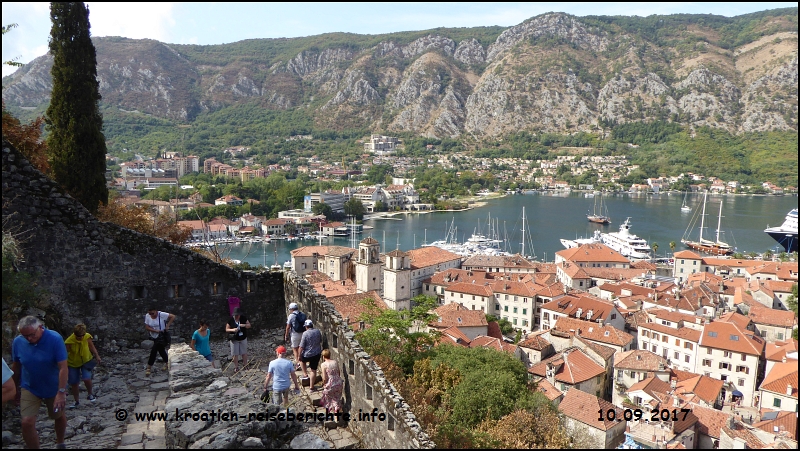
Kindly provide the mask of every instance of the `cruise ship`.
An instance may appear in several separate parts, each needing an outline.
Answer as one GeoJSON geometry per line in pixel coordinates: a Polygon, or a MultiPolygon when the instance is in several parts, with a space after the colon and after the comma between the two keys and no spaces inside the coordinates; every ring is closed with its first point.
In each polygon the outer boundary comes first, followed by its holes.
{"type": "Polygon", "coordinates": [[[787,215],[783,224],[777,227],[769,227],[763,231],[780,244],[788,252],[798,252],[798,245],[797,241],[798,237],[798,209],[792,209],[787,215]]]}
{"type": "Polygon", "coordinates": [[[630,226],[630,216],[621,224],[619,232],[607,233],[601,233],[602,243],[629,259],[651,259],[651,249],[647,241],[629,232],[630,226]]]}

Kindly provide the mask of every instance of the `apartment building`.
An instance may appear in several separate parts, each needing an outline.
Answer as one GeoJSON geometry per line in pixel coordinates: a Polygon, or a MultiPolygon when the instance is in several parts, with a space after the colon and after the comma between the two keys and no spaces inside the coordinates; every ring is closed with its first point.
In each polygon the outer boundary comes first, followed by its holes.
{"type": "Polygon", "coordinates": [[[719,379],[726,383],[726,400],[739,400],[743,406],[753,407],[757,391],[756,381],[760,370],[763,366],[762,356],[765,348],[765,342],[750,331],[742,328],[734,322],[715,321],[705,325],[700,339],[695,368],[695,372],[719,379]]]}
{"type": "Polygon", "coordinates": [[[577,295],[570,293],[556,299],[541,306],[540,315],[540,323],[542,331],[552,328],[559,317],[566,316],[595,322],[614,327],[620,330],[625,330],[625,320],[617,308],[610,302],[582,293],[577,295]]]}
{"type": "Polygon", "coordinates": [[[758,407],[761,409],[767,409],[797,413],[798,411],[798,359],[787,359],[783,362],[776,363],[766,375],[759,389],[760,394],[758,407]]]}
{"type": "Polygon", "coordinates": [[[407,253],[410,263],[410,282],[411,298],[423,293],[423,281],[438,272],[461,267],[461,258],[458,254],[432,246],[428,246],[410,250],[407,253]]]}
{"type": "MultiPolygon", "coordinates": [[[[652,322],[638,324],[638,342],[640,350],[648,350],[668,360],[672,368],[682,369],[684,371],[695,371],[700,339],[702,332],[689,327],[684,327],[683,322],[672,322],[668,325],[652,322]]],[[[652,315],[649,321],[653,321],[656,315],[652,315]]]]}

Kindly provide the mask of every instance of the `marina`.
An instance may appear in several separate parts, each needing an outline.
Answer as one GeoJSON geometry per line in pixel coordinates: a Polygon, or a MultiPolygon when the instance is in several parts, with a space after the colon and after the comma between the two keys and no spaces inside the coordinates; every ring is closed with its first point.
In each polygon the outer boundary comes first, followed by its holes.
{"type": "MultiPolygon", "coordinates": [[[[360,240],[372,235],[380,244],[382,252],[398,249],[406,250],[448,239],[448,231],[453,223],[457,229],[452,240],[459,243],[467,242],[480,222],[485,231],[488,214],[496,223],[502,243],[499,250],[515,253],[521,253],[522,209],[526,209],[526,244],[525,255],[535,255],[539,261],[553,261],[555,252],[564,249],[561,239],[573,240],[580,237],[592,237],[597,230],[603,233],[616,232],[617,226],[588,223],[585,211],[592,209],[593,199],[584,197],[582,193],[562,193],[530,193],[485,200],[486,206],[457,212],[402,213],[391,217],[401,220],[365,220],[365,231],[356,237],[360,240]]],[[[707,209],[715,213],[719,210],[719,201],[725,200],[721,237],[739,252],[748,253],[779,252],[784,249],[764,231],[768,225],[781,224],[789,211],[797,208],[798,196],[733,196],[709,195],[707,209]]],[[[679,242],[693,215],[680,213],[684,192],[653,194],[619,194],[603,195],[610,217],[630,218],[637,236],[647,241],[659,258],[672,253],[669,243],[676,242],[676,251],[687,248],[679,242]]],[[[277,262],[290,261],[290,251],[299,247],[319,244],[328,245],[351,246],[350,237],[329,237],[321,240],[313,239],[282,241],[278,247],[277,262]]],[[[217,246],[222,253],[255,266],[263,264],[260,243],[243,243],[236,245],[217,246]]],[[[703,194],[690,194],[686,197],[689,205],[702,204],[703,194]]],[[[712,220],[716,226],[716,215],[712,213],[712,220]]]]}

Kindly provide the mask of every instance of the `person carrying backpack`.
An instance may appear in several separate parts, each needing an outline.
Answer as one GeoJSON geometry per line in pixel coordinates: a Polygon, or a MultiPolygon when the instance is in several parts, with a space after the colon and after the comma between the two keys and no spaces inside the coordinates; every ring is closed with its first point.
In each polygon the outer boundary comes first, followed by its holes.
{"type": "Polygon", "coordinates": [[[307,318],[305,314],[299,310],[297,303],[290,303],[289,308],[289,314],[287,320],[284,337],[284,341],[289,341],[290,338],[297,371],[301,370],[299,348],[303,332],[305,332],[305,328],[304,323],[307,318]]]}

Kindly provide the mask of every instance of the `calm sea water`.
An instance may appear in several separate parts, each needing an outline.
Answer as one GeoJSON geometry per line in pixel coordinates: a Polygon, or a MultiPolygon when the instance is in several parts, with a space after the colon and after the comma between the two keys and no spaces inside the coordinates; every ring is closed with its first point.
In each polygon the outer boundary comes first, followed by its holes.
{"type": "MultiPolygon", "coordinates": [[[[444,239],[453,220],[457,230],[457,240],[462,243],[475,232],[490,233],[487,225],[490,217],[497,236],[506,241],[506,248],[511,252],[520,252],[522,239],[522,215],[524,206],[526,219],[526,235],[525,254],[532,255],[543,261],[553,261],[555,252],[563,249],[559,239],[591,236],[594,231],[615,232],[627,216],[631,218],[631,232],[653,244],[658,243],[658,256],[670,253],[669,243],[674,240],[677,244],[676,250],[684,249],[680,241],[691,221],[694,212],[680,212],[684,194],[658,194],[644,195],[622,194],[603,197],[612,223],[608,225],[598,225],[587,222],[586,215],[593,207],[594,199],[575,192],[557,195],[534,193],[510,196],[489,200],[485,206],[461,212],[436,212],[421,214],[398,215],[391,219],[366,220],[363,224],[374,228],[365,230],[358,240],[371,236],[381,242],[382,250],[408,250],[436,240],[444,239]]],[[[777,243],[762,231],[768,227],[782,224],[787,213],[793,208],[798,208],[798,196],[708,196],[704,237],[713,238],[716,228],[720,202],[724,202],[722,214],[722,239],[743,252],[781,251],[777,243]]],[[[311,240],[275,241],[268,244],[240,244],[229,246],[228,254],[230,258],[246,261],[252,265],[282,263],[290,259],[290,251],[302,246],[318,244],[311,240]]],[[[326,238],[322,243],[350,246],[349,238],[326,238]]],[[[687,205],[695,208],[702,204],[703,195],[689,195],[687,205]]],[[[697,240],[699,220],[689,235],[697,240]]]]}

